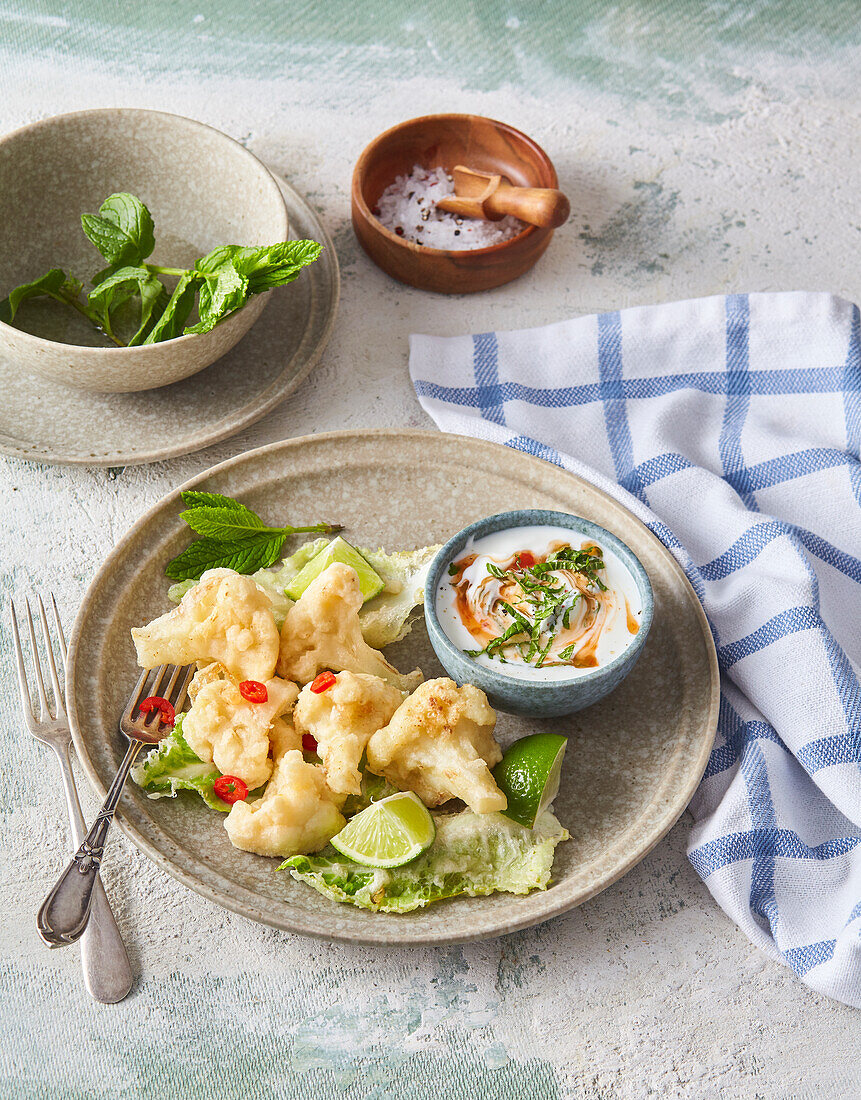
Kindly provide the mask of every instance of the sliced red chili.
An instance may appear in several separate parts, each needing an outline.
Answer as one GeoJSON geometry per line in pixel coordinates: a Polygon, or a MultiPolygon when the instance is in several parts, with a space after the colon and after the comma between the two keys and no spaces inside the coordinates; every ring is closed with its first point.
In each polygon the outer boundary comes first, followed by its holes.
{"type": "Polygon", "coordinates": [[[252,680],[249,680],[239,683],[239,691],[243,698],[252,703],[258,704],[265,703],[268,699],[268,691],[264,683],[252,680]]]}
{"type": "Polygon", "coordinates": [[[307,733],[302,736],[302,747],[305,752],[317,754],[318,749],[318,744],[315,738],[311,734],[307,733]]]}
{"type": "Polygon", "coordinates": [[[330,688],[336,681],[336,677],[334,673],[330,671],[324,671],[317,676],[310,686],[311,691],[318,694],[323,692],[330,688]]]}
{"type": "Polygon", "coordinates": [[[175,723],[175,712],[174,708],[169,701],[162,697],[152,696],[145,699],[139,704],[138,709],[142,714],[147,714],[156,708],[160,713],[160,721],[168,726],[173,727],[175,723]]]}
{"type": "Polygon", "coordinates": [[[214,793],[223,801],[229,805],[239,801],[243,801],[247,798],[248,792],[247,785],[239,778],[227,775],[221,775],[213,784],[214,793]]]}

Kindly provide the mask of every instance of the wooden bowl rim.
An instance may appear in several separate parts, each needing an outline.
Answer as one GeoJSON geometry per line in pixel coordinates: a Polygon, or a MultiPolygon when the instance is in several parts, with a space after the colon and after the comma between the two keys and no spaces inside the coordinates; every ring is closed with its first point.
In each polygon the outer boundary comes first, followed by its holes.
{"type": "Polygon", "coordinates": [[[471,256],[482,257],[507,248],[541,231],[553,233],[552,228],[529,225],[515,236],[492,245],[474,249],[449,250],[425,246],[405,239],[392,232],[374,215],[365,201],[359,182],[367,162],[378,144],[397,131],[416,123],[436,122],[440,120],[457,120],[480,119],[513,134],[535,150],[550,170],[552,187],[558,187],[558,176],[549,155],[534,139],[507,123],[489,117],[466,113],[438,113],[413,118],[401,122],[382,132],[369,142],[358,158],[353,172],[351,192],[353,201],[372,230],[379,233],[389,240],[415,254],[449,258],[471,256]]]}

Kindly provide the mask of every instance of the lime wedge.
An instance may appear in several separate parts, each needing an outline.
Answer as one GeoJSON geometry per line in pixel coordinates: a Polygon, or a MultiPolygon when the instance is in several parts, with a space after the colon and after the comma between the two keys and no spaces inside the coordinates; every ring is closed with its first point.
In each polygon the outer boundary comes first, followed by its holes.
{"type": "Polygon", "coordinates": [[[303,567],[300,571],[285,588],[286,595],[294,600],[298,600],[313,580],[331,564],[337,562],[345,564],[353,568],[358,574],[361,592],[365,603],[381,592],[385,586],[384,582],[368,562],[357,549],[340,537],[336,537],[303,567]]]}
{"type": "Polygon", "coordinates": [[[432,816],[418,797],[413,792],[399,792],[370,805],[352,818],[341,832],[331,839],[332,846],[354,862],[374,868],[392,868],[404,865],[417,857],[433,843],[436,831],[432,816]]]}
{"type": "Polygon", "coordinates": [[[493,774],[497,784],[507,797],[508,805],[503,814],[527,827],[533,827],[538,817],[553,801],[559,789],[561,768],[568,740],[564,736],[546,733],[527,736],[517,741],[511,746],[493,770],[493,774]]]}

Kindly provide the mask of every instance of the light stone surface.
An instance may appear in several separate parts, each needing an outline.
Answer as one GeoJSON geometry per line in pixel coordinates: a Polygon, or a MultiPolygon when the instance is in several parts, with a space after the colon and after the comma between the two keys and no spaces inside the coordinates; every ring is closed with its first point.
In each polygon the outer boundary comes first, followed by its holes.
{"type": "MultiPolygon", "coordinates": [[[[274,439],[333,428],[428,425],[408,386],[406,337],[412,330],[442,334],[532,325],[597,310],[732,290],[825,289],[858,300],[858,77],[861,33],[854,0],[759,4],[618,4],[416,3],[392,0],[361,6],[152,0],[146,5],[21,0],[0,9],[0,124],[4,130],[52,113],[100,105],[146,106],[182,112],[225,129],[279,171],[318,208],[338,247],[344,279],[340,319],[322,362],[288,402],[251,430],[210,450],[153,466],[114,470],[54,468],[13,460],[0,463],[2,593],[53,588],[69,623],[89,577],[129,524],[168,489],[220,459],[274,439]],[[503,118],[536,138],[552,155],[575,212],[535,270],[519,282],[475,298],[438,298],[393,284],[358,252],[349,223],[349,179],[354,160],[370,137],[402,118],[438,110],[467,110],[503,118]]],[[[569,915],[498,941],[456,948],[383,950],[318,943],[251,924],[206,902],[157,870],[118,835],[106,864],[106,884],[140,978],[134,993],[119,1007],[97,1007],[83,991],[75,948],[50,953],[37,940],[32,913],[61,866],[68,837],[56,770],[48,752],[21,733],[4,623],[0,728],[3,746],[0,1079],[4,1098],[232,1096],[523,1098],[855,1098],[860,1092],[857,1013],[807,990],[790,972],[754,948],[715,905],[685,858],[686,822],[619,883],[569,915]]]]}

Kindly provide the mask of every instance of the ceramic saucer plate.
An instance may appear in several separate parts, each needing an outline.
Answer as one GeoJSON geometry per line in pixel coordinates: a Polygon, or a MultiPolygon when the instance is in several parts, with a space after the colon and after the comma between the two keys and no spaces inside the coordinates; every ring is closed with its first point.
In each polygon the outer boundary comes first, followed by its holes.
{"type": "MultiPolygon", "coordinates": [[[[277,868],[279,861],[241,852],[231,847],[220,815],[206,808],[195,793],[183,792],[175,799],[150,800],[130,782],[121,802],[120,825],[130,838],[161,867],[204,896],[247,917],[286,930],[330,939],[371,943],[453,943],[501,935],[560,914],[600,892],[638,862],[664,836],[685,809],[703,773],[713,741],[719,700],[717,659],[705,615],[678,563],[646,527],[619,503],[586,482],[547,463],[496,444],[433,432],[337,432],[278,442],[224,462],[185,485],[239,497],[271,523],[310,523],[322,517],[345,524],[348,540],[391,550],[445,542],[451,534],[480,517],[509,509],[540,508],[576,513],[610,530],[630,546],[649,574],[656,601],[653,624],[638,664],[617,690],[597,704],[564,719],[529,719],[499,714],[497,733],[503,745],[536,730],[558,730],[570,738],[555,812],[572,836],[558,848],[550,888],[521,897],[503,893],[484,898],[448,900],[405,915],[379,915],[332,902],[277,868]]],[[[129,631],[168,607],[164,564],[190,540],[175,491],[135,524],[99,570],[80,608],[69,651],[67,697],[76,747],[94,788],[103,794],[126,748],[117,731],[117,718],[138,675],[129,631]]],[[[421,666],[426,677],[442,675],[420,616],[411,633],[386,653],[402,670],[421,666]]]]}
{"type": "Polygon", "coordinates": [[[270,291],[272,298],[258,321],[236,347],[207,369],[171,386],[135,393],[98,394],[76,390],[20,370],[13,362],[0,358],[3,400],[0,404],[0,453],[47,463],[116,466],[141,464],[189,453],[232,436],[266,415],[298,387],[319,359],[332,331],[339,298],[339,268],[332,241],[313,210],[286,182],[279,180],[288,210],[291,239],[315,239],[324,245],[323,254],[293,284],[270,291]]]}

